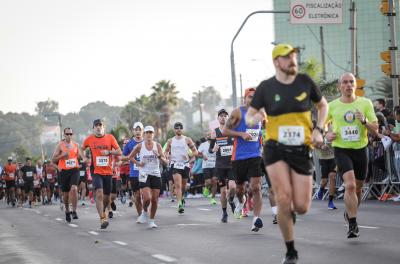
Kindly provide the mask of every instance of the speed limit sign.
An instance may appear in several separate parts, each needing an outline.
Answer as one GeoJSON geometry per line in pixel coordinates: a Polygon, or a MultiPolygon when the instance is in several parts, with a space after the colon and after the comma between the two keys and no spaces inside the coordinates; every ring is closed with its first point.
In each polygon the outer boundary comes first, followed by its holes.
{"type": "Polygon", "coordinates": [[[290,22],[293,24],[333,24],[342,23],[343,13],[342,4],[342,0],[291,0],[290,5],[290,22]]]}

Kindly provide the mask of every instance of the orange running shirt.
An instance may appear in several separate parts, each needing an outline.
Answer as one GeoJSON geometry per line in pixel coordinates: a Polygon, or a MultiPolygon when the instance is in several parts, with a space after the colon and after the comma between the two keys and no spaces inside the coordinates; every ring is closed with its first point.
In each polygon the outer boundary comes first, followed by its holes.
{"type": "Polygon", "coordinates": [[[59,160],[58,164],[58,168],[61,170],[67,170],[74,169],[79,167],[78,160],[78,152],[79,154],[78,146],[75,142],[71,142],[68,146],[63,140],[60,144],[61,151],[64,152],[68,153],[68,157],[66,158],[64,157],[59,160]]]}
{"type": "Polygon", "coordinates": [[[97,137],[94,135],[89,136],[84,140],[82,148],[85,149],[89,147],[91,152],[92,160],[92,165],[94,168],[94,173],[101,175],[112,175],[113,173],[112,163],[113,159],[112,159],[111,155],[102,155],[100,151],[105,150],[111,151],[113,149],[119,149],[119,145],[113,135],[109,134],[106,134],[102,137],[97,137]]]}
{"type": "Polygon", "coordinates": [[[5,177],[4,178],[5,181],[10,181],[15,180],[16,172],[16,165],[14,164],[7,164],[6,166],[5,164],[4,170],[6,173],[5,177]]]}

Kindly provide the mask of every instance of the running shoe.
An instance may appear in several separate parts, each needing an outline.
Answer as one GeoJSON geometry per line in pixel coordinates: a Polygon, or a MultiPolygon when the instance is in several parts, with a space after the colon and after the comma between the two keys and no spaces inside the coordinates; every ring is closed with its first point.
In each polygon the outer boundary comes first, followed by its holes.
{"type": "Polygon", "coordinates": [[[242,212],[242,217],[248,217],[249,211],[247,207],[243,207],[242,212]]]}
{"type": "Polygon", "coordinates": [[[227,213],[223,213],[221,220],[222,223],[227,223],[228,218],[228,214],[227,213]]]}
{"type": "Polygon", "coordinates": [[[213,198],[210,199],[210,204],[212,205],[216,205],[217,203],[217,201],[213,198]]]}
{"type": "Polygon", "coordinates": [[[139,223],[143,224],[148,222],[148,213],[144,211],[143,211],[141,215],[140,214],[138,221],[139,219],[139,223]]]}
{"type": "Polygon", "coordinates": [[[65,212],[65,218],[68,223],[72,222],[71,221],[71,213],[69,212],[65,212]]]}
{"type": "Polygon", "coordinates": [[[73,211],[72,213],[71,211],[71,214],[72,218],[76,220],[77,218],[78,220],[78,216],[77,213],[73,211]]]}
{"type": "Polygon", "coordinates": [[[126,198],[124,194],[121,198],[121,203],[124,204],[126,203],[126,198]]]}
{"type": "Polygon", "coordinates": [[[84,201],[82,201],[81,206],[84,207],[86,206],[84,201]]]}
{"type": "Polygon", "coordinates": [[[272,223],[274,224],[278,224],[277,216],[275,213],[273,216],[273,219],[272,223]]]}
{"type": "Polygon", "coordinates": [[[317,199],[320,200],[324,199],[323,198],[324,193],[324,189],[323,188],[319,188],[317,195],[317,199]]]}
{"type": "Polygon", "coordinates": [[[236,205],[234,201],[229,201],[229,204],[231,208],[233,214],[235,211],[236,205]]]}
{"type": "Polygon", "coordinates": [[[109,211],[108,216],[109,219],[113,218],[113,211],[109,211]]]}
{"type": "Polygon", "coordinates": [[[282,262],[282,264],[296,264],[298,260],[298,255],[296,250],[294,253],[287,253],[285,257],[282,262]]]}
{"type": "Polygon", "coordinates": [[[153,228],[157,228],[158,227],[155,223],[154,219],[150,219],[152,220],[149,220],[148,227],[152,229],[153,228]]]}
{"type": "Polygon", "coordinates": [[[240,219],[242,215],[242,211],[243,205],[239,203],[237,207],[235,208],[234,215],[236,219],[240,219]]]}
{"type": "Polygon", "coordinates": [[[133,206],[133,202],[131,200],[129,203],[129,207],[132,207],[133,206]]]}
{"type": "Polygon", "coordinates": [[[209,189],[206,187],[204,188],[203,189],[203,195],[204,197],[208,197],[209,193],[209,189]]]}
{"type": "Polygon", "coordinates": [[[255,217],[253,220],[253,224],[251,230],[251,231],[256,232],[258,232],[260,228],[264,227],[263,226],[263,223],[261,218],[259,217],[255,217]]]}
{"type": "Polygon", "coordinates": [[[114,201],[112,201],[110,205],[112,210],[115,211],[116,211],[116,205],[114,201]]]}
{"type": "Polygon", "coordinates": [[[328,209],[331,210],[336,210],[337,208],[337,206],[336,208],[333,202],[334,201],[329,201],[328,204],[328,209]]]}
{"type": "Polygon", "coordinates": [[[179,214],[183,214],[184,212],[184,208],[182,204],[178,205],[178,212],[179,214]]]}
{"type": "Polygon", "coordinates": [[[347,238],[355,238],[359,237],[359,231],[357,223],[355,224],[353,224],[349,225],[348,231],[347,234],[347,238]]]}
{"type": "Polygon", "coordinates": [[[186,202],[184,198],[182,198],[182,204],[184,208],[186,203],[186,202]]]}
{"type": "Polygon", "coordinates": [[[108,227],[109,223],[106,218],[105,216],[100,219],[101,224],[100,228],[102,229],[106,229],[108,227]]]}

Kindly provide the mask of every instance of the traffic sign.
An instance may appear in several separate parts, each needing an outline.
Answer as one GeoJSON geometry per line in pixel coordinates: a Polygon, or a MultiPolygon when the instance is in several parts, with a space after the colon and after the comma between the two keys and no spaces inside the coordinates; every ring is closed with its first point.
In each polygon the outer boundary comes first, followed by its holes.
{"type": "Polygon", "coordinates": [[[290,5],[290,23],[295,24],[338,24],[343,23],[343,5],[342,0],[291,0],[290,5]]]}

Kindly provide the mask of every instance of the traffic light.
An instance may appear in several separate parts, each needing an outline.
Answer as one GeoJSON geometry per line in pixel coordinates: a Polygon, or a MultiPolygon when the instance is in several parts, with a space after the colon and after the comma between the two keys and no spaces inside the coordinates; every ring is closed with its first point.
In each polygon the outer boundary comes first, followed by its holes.
{"type": "Polygon", "coordinates": [[[390,50],[388,50],[380,53],[380,56],[382,60],[386,62],[387,63],[381,64],[381,68],[382,72],[389,76],[391,75],[391,57],[390,50]]]}
{"type": "Polygon", "coordinates": [[[389,4],[388,0],[381,0],[380,9],[381,13],[386,16],[394,16],[396,12],[395,10],[394,1],[392,0],[389,1],[393,1],[393,12],[390,12],[389,8],[389,4]]]}
{"type": "Polygon", "coordinates": [[[358,96],[364,96],[365,94],[364,89],[363,89],[365,85],[366,81],[364,79],[360,79],[356,78],[356,83],[357,85],[355,93],[358,96]]]}

